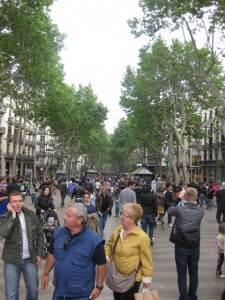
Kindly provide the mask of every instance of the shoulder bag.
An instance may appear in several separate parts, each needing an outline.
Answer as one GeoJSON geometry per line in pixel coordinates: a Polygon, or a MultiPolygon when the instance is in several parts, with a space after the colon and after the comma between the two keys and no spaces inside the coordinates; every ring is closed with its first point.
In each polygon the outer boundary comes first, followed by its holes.
{"type": "MultiPolygon", "coordinates": [[[[106,285],[113,291],[121,293],[124,293],[134,286],[136,279],[136,274],[140,271],[141,267],[141,262],[139,262],[137,269],[128,276],[124,275],[119,272],[118,271],[115,266],[114,260],[111,260],[108,265],[105,280],[106,285]]],[[[118,235],[113,246],[112,253],[112,257],[113,257],[115,250],[117,244],[120,237],[119,234],[118,235]]]]}

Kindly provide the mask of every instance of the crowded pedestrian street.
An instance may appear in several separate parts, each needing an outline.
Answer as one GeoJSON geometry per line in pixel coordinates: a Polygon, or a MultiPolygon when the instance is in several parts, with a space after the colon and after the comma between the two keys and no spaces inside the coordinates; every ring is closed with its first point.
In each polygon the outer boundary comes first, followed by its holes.
{"type": "MultiPolygon", "coordinates": [[[[225,287],[225,278],[217,278],[215,274],[216,269],[217,255],[215,240],[218,233],[218,226],[215,219],[216,211],[216,207],[211,210],[205,210],[205,214],[201,226],[201,252],[199,266],[199,279],[198,296],[200,300],[220,300],[221,294],[225,287]]],[[[152,253],[154,265],[154,274],[151,286],[152,290],[157,288],[160,300],[173,300],[178,299],[177,276],[174,258],[174,248],[173,244],[169,242],[169,238],[171,227],[166,226],[164,230],[161,227],[159,223],[155,230],[154,240],[154,244],[152,247],[152,253]]],[[[112,216],[107,220],[104,234],[105,240],[107,240],[115,227],[120,223],[120,217],[115,217],[114,209],[113,207],[112,216]]],[[[57,213],[62,225],[63,223],[63,216],[65,211],[68,207],[70,200],[67,195],[65,202],[65,207],[60,207],[60,195],[58,190],[55,202],[57,213]]],[[[53,291],[52,276],[51,272],[49,287],[43,292],[40,287],[39,298],[41,300],[51,300],[53,291]]],[[[3,264],[1,260],[0,265],[0,299],[4,299],[3,264]]],[[[98,299],[105,300],[113,300],[112,293],[105,285],[101,295],[98,299]]],[[[21,279],[20,286],[20,300],[25,300],[25,289],[23,279],[21,279]]],[[[25,200],[25,206],[30,209],[35,210],[28,195],[25,200]]],[[[39,279],[43,273],[44,264],[44,260],[39,269],[39,279]]],[[[0,251],[2,251],[4,239],[0,239],[0,251]]],[[[167,216],[165,216],[165,221],[167,221],[167,216]]]]}

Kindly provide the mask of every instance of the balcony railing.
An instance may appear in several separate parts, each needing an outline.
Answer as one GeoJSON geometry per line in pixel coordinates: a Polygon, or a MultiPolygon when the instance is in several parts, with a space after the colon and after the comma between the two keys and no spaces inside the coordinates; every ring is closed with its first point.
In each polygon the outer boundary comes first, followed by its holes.
{"type": "Polygon", "coordinates": [[[13,125],[15,120],[14,117],[10,116],[8,119],[8,124],[9,124],[13,125]]]}
{"type": "Polygon", "coordinates": [[[7,107],[3,104],[1,104],[0,107],[0,113],[3,114],[7,112],[7,107]]]}
{"type": "Polygon", "coordinates": [[[4,152],[4,157],[8,159],[12,159],[14,154],[15,153],[10,152],[6,152],[5,154],[4,152]]]}
{"type": "Polygon", "coordinates": [[[35,147],[35,143],[34,142],[29,140],[25,140],[25,144],[33,147],[34,145],[35,147]]]}
{"type": "Polygon", "coordinates": [[[5,133],[5,127],[1,127],[0,125],[0,135],[6,134],[5,133]]]}
{"type": "Polygon", "coordinates": [[[11,134],[8,134],[7,139],[10,141],[14,141],[15,140],[15,136],[11,134]]]}

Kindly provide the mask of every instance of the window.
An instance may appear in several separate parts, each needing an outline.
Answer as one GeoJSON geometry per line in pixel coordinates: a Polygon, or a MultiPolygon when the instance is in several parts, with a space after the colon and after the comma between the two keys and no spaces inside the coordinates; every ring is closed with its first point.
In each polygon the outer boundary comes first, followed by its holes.
{"type": "Polygon", "coordinates": [[[45,151],[45,146],[40,146],[40,152],[44,153],[45,151]]]}

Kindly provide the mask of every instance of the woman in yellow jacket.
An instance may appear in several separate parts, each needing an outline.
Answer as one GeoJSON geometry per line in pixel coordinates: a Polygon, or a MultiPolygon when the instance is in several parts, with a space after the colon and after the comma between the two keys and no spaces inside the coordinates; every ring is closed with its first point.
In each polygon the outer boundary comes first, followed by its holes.
{"type": "Polygon", "coordinates": [[[129,300],[134,300],[134,293],[138,293],[141,282],[143,282],[143,288],[149,288],[151,283],[153,271],[153,264],[152,260],[150,244],[150,240],[147,234],[138,226],[138,222],[141,218],[143,214],[142,208],[139,204],[133,203],[127,203],[122,206],[120,214],[121,225],[116,228],[112,234],[109,240],[105,246],[106,255],[108,261],[114,260],[115,264],[117,270],[124,275],[129,275],[137,269],[140,262],[142,267],[136,276],[136,280],[134,286],[124,293],[113,291],[114,300],[120,300],[124,299],[129,300]],[[112,253],[113,246],[119,234],[120,237],[115,248],[113,258],[112,253]]]}

